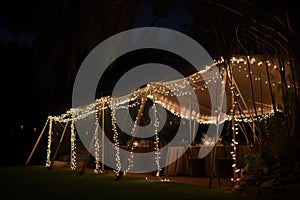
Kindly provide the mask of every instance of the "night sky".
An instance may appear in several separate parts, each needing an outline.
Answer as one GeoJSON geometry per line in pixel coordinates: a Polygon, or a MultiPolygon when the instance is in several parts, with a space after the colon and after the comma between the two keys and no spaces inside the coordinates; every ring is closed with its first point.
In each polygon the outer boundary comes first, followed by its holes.
{"type": "MultiPolygon", "coordinates": [[[[92,49],[102,41],[111,36],[122,31],[137,27],[157,26],[173,29],[184,33],[198,41],[214,58],[222,56],[224,52],[240,53],[240,49],[233,47],[231,42],[235,40],[236,25],[247,25],[248,21],[206,1],[182,0],[168,0],[160,1],[156,0],[128,1],[117,0],[113,1],[100,1],[94,0],[88,1],[58,0],[56,1],[43,1],[39,3],[27,1],[15,1],[11,3],[1,3],[0,10],[0,52],[2,75],[1,81],[2,117],[0,159],[0,165],[15,165],[24,164],[46,120],[48,115],[58,115],[70,109],[73,83],[76,73],[84,59],[92,49]],[[220,39],[220,34],[224,37],[220,39]]],[[[245,13],[267,23],[275,15],[282,16],[280,8],[284,1],[248,1],[238,8],[245,13]]],[[[42,139],[40,148],[32,161],[43,164],[46,157],[46,138],[42,139]]],[[[298,7],[287,1],[289,11],[291,17],[292,27],[297,27],[295,34],[299,34],[299,15],[291,9],[298,7]]],[[[152,53],[153,58],[160,59],[162,63],[169,54],[159,58],[159,54],[152,53]]],[[[255,48],[248,43],[250,52],[256,53],[255,48]]],[[[109,93],[109,91],[101,91],[98,96],[109,93]]],[[[118,65],[111,71],[112,75],[117,71],[118,65]]],[[[127,67],[133,67],[140,62],[133,63],[127,67]]],[[[125,58],[125,61],[131,62],[132,58],[125,58]]],[[[145,63],[148,58],[141,58],[145,63]]],[[[240,5],[233,4],[234,9],[240,5]]],[[[182,72],[188,69],[182,68],[182,72]]]]}

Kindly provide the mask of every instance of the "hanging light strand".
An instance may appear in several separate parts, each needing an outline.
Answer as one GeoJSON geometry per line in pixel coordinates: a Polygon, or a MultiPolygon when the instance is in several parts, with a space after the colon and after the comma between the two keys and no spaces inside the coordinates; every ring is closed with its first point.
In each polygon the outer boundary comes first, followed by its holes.
{"type": "Polygon", "coordinates": [[[116,117],[115,115],[116,109],[113,101],[110,102],[111,112],[111,117],[113,133],[114,146],[116,151],[116,169],[114,171],[116,176],[119,176],[120,174],[121,169],[120,152],[119,142],[118,133],[116,125],[116,117]]]}
{"type": "Polygon", "coordinates": [[[160,165],[160,157],[159,140],[158,133],[159,121],[157,116],[157,112],[156,105],[157,104],[153,103],[153,107],[152,105],[154,116],[154,125],[153,123],[155,130],[155,143],[154,141],[155,147],[155,160],[157,168],[157,171],[156,176],[159,177],[160,175],[160,170],[161,172],[160,165]]]}
{"type": "Polygon", "coordinates": [[[74,126],[75,121],[74,118],[71,122],[71,168],[72,170],[76,170],[77,166],[76,159],[76,139],[75,124],[74,126]]]}
{"type": "MultiPolygon", "coordinates": [[[[95,122],[95,126],[94,141],[95,158],[95,170],[93,171],[97,174],[99,173],[103,173],[101,169],[100,171],[100,152],[99,137],[98,139],[99,135],[99,123],[98,118],[96,113],[95,118],[96,118],[95,122]]],[[[103,153],[102,151],[101,153],[103,153]]]]}
{"type": "Polygon", "coordinates": [[[52,126],[53,118],[50,116],[48,117],[49,123],[48,139],[47,144],[47,156],[46,163],[46,167],[50,167],[51,165],[51,151],[52,135],[52,126]]]}

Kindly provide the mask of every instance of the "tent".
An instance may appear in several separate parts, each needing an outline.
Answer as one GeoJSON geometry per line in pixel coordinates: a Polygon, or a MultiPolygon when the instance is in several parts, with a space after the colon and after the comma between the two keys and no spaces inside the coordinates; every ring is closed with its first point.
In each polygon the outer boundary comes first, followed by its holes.
{"type": "MultiPolygon", "coordinates": [[[[104,137],[105,125],[105,113],[109,111],[111,119],[109,126],[112,128],[114,145],[110,147],[115,155],[114,164],[118,173],[122,170],[126,172],[133,166],[133,162],[132,145],[137,133],[137,128],[143,114],[147,99],[151,100],[154,104],[153,110],[157,110],[156,105],[161,106],[173,114],[188,121],[189,134],[182,136],[186,139],[193,139],[191,135],[195,136],[195,129],[192,130],[195,123],[218,124],[216,134],[219,132],[219,125],[227,120],[231,120],[235,128],[232,133],[234,137],[237,127],[236,122],[241,121],[253,124],[253,131],[255,131],[255,120],[261,120],[270,117],[283,104],[282,97],[282,76],[289,77],[288,67],[280,65],[276,58],[267,58],[260,56],[246,56],[238,55],[227,60],[222,58],[207,66],[203,67],[203,70],[182,79],[165,82],[155,82],[147,84],[147,86],[140,88],[127,95],[119,97],[103,97],[90,104],[71,109],[59,116],[49,116],[45,125],[37,141],[26,162],[28,164],[35,149],[47,125],[49,125],[48,137],[47,166],[52,166],[55,155],[51,147],[53,137],[52,128],[52,122],[64,123],[64,128],[60,136],[61,141],[64,135],[68,126],[70,129],[70,167],[76,170],[76,140],[78,141],[77,131],[79,133],[77,122],[83,126],[88,137],[88,143],[85,147],[94,153],[96,164],[96,171],[100,171],[100,161],[104,170],[104,157],[110,156],[104,153],[105,142],[104,137]],[[136,110],[136,117],[131,130],[131,141],[129,150],[128,169],[122,168],[124,165],[119,157],[123,150],[119,144],[117,123],[115,117],[117,110],[129,110],[135,106],[138,106],[136,110]]],[[[158,116],[154,113],[155,150],[151,156],[155,157],[154,162],[159,173],[160,167],[159,162],[160,158],[159,154],[164,154],[167,152],[159,148],[158,128],[158,116]]],[[[233,158],[236,156],[236,147],[238,144],[233,137],[232,145],[234,150],[232,154],[233,158]]],[[[233,180],[238,180],[236,173],[233,180]]],[[[234,171],[237,171],[235,164],[234,171]]]]}

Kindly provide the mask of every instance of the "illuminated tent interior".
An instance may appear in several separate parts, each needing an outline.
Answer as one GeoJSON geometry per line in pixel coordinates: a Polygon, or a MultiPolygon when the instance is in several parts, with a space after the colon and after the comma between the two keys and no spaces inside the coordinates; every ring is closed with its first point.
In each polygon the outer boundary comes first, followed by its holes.
{"type": "MultiPolygon", "coordinates": [[[[124,109],[128,110],[139,104],[139,109],[137,109],[136,120],[132,125],[132,132],[136,131],[136,124],[140,123],[141,112],[144,108],[143,101],[146,98],[161,106],[173,114],[183,119],[196,121],[201,124],[205,124],[222,123],[227,120],[240,121],[250,123],[255,120],[265,119],[271,116],[276,110],[280,110],[282,103],[282,97],[281,88],[285,87],[281,81],[283,75],[288,81],[290,76],[287,65],[285,68],[280,68],[276,58],[266,58],[259,56],[235,56],[226,62],[223,58],[214,62],[211,66],[206,66],[200,71],[186,78],[167,82],[157,83],[149,83],[146,87],[140,88],[125,96],[113,98],[111,97],[103,97],[90,104],[71,109],[65,113],[58,116],[49,116],[45,125],[37,141],[26,162],[28,164],[43,133],[48,125],[48,143],[47,160],[46,167],[52,165],[57,153],[51,146],[52,141],[54,137],[52,133],[55,128],[55,124],[60,124],[61,128],[56,133],[59,137],[58,143],[61,144],[65,133],[69,132],[70,136],[70,168],[76,170],[76,143],[78,139],[74,122],[90,118],[95,118],[100,121],[102,112],[109,111],[113,119],[116,110],[124,109]],[[196,97],[196,101],[191,98],[193,93],[196,97]]],[[[101,153],[101,144],[99,139],[101,134],[99,123],[90,123],[89,131],[91,140],[94,144],[90,150],[95,151],[94,155],[96,162],[96,169],[100,171],[101,153]]],[[[116,121],[111,119],[112,124],[108,125],[114,132],[114,136],[118,135],[115,125],[116,121]]],[[[159,151],[159,142],[157,136],[157,130],[155,130],[156,140],[156,151],[159,151]]],[[[118,139],[114,138],[116,149],[117,151],[119,147],[118,139]]],[[[121,170],[117,159],[117,172],[121,170]]],[[[289,89],[289,84],[285,86],[289,89]]],[[[103,120],[100,124],[104,124],[103,120]]]]}
{"type": "MultiPolygon", "coordinates": [[[[208,74],[207,79],[203,79],[201,73],[196,73],[185,79],[173,81],[160,84],[167,88],[171,88],[170,90],[175,93],[172,95],[168,94],[155,93],[153,98],[156,103],[161,104],[167,109],[183,117],[189,117],[190,115],[200,123],[215,123],[215,119],[211,119],[212,114],[211,101],[212,101],[208,85],[215,85],[219,82],[215,80],[221,79],[227,74],[227,80],[222,80],[222,84],[226,83],[225,89],[225,93],[227,105],[222,105],[227,107],[226,113],[221,113],[222,115],[220,122],[224,120],[230,120],[232,117],[232,92],[234,95],[234,101],[236,101],[237,108],[234,116],[238,119],[242,119],[263,116],[272,113],[282,104],[281,81],[281,74],[278,63],[274,60],[269,60],[263,61],[257,56],[255,57],[250,57],[247,63],[247,57],[231,57],[230,69],[224,69],[224,62],[216,65],[221,69],[220,74],[211,73],[209,70],[202,73],[208,74]],[[185,89],[185,85],[190,84],[197,97],[198,102],[190,102],[192,103],[191,108],[195,108],[198,103],[199,107],[200,113],[196,113],[193,109],[179,105],[174,96],[186,96],[190,91],[185,89]]],[[[285,74],[287,77],[291,74],[286,70],[285,74]]],[[[186,101],[183,105],[189,105],[187,97],[186,101]]]]}

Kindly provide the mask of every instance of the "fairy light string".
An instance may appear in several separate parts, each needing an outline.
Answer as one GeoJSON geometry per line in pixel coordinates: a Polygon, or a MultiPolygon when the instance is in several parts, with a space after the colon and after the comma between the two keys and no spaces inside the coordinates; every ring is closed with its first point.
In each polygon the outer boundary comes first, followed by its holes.
{"type": "Polygon", "coordinates": [[[116,118],[115,114],[116,110],[116,107],[113,100],[110,101],[111,114],[111,118],[113,134],[114,145],[116,152],[116,169],[114,171],[116,176],[118,176],[120,175],[121,167],[122,167],[120,157],[120,148],[117,128],[116,125],[116,118]]]}
{"type": "Polygon", "coordinates": [[[98,133],[99,127],[99,123],[97,114],[95,114],[95,124],[94,141],[95,158],[95,168],[94,172],[97,174],[99,173],[103,173],[101,169],[100,171],[100,152],[99,137],[98,139],[99,135],[99,131],[98,133]]]}
{"type": "Polygon", "coordinates": [[[131,137],[132,135],[131,141],[129,145],[130,151],[130,155],[128,159],[128,166],[126,170],[125,171],[124,170],[125,174],[130,171],[131,167],[133,167],[134,151],[134,149],[133,140],[137,130],[137,127],[139,123],[139,117],[141,117],[141,112],[143,111],[143,107],[146,102],[147,98],[147,97],[149,94],[150,89],[151,87],[149,83],[144,91],[143,89],[143,92],[141,96],[141,100],[139,104],[138,103],[139,108],[137,113],[139,114],[137,115],[133,126],[131,132],[131,137]]]}
{"type": "Polygon", "coordinates": [[[76,170],[77,166],[76,159],[76,135],[74,123],[75,123],[75,119],[73,117],[74,115],[72,111],[74,110],[71,110],[72,115],[71,126],[71,168],[72,170],[76,170]]]}
{"type": "Polygon", "coordinates": [[[159,160],[160,160],[160,155],[159,144],[158,129],[159,125],[159,121],[157,117],[157,112],[156,105],[154,102],[152,107],[153,109],[154,119],[154,121],[153,125],[155,129],[155,140],[154,142],[155,146],[154,151],[155,149],[155,162],[157,167],[157,171],[156,176],[159,177],[160,175],[160,170],[161,172],[159,160]]]}
{"type": "Polygon", "coordinates": [[[46,167],[50,167],[51,165],[51,151],[52,135],[52,126],[53,118],[50,116],[48,117],[49,123],[48,137],[47,144],[47,156],[46,163],[46,167]]]}
{"type": "MultiPolygon", "coordinates": [[[[133,164],[134,155],[133,150],[134,152],[134,146],[130,144],[129,143],[130,153],[128,160],[128,166],[126,170],[125,169],[125,173],[126,173],[130,170],[134,163],[133,164]]],[[[134,131],[135,132],[137,124],[135,119],[135,122],[131,131],[131,135],[133,135],[134,131]]]]}

